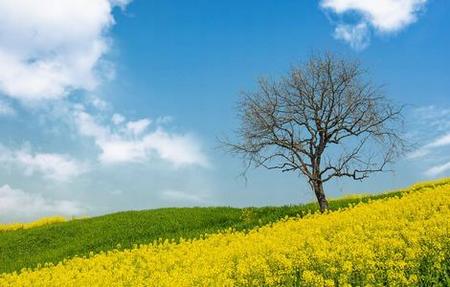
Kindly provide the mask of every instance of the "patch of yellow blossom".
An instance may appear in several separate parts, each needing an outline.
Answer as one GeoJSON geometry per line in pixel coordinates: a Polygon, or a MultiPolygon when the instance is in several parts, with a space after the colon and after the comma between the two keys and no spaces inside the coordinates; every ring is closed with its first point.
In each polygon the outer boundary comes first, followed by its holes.
{"type": "Polygon", "coordinates": [[[26,223],[18,223],[4,224],[0,224],[0,232],[7,231],[12,231],[22,229],[28,229],[56,223],[66,222],[68,220],[64,217],[60,216],[53,216],[51,217],[45,217],[32,222],[26,223]]]}
{"type": "Polygon", "coordinates": [[[449,286],[450,264],[450,181],[423,186],[414,187],[402,196],[367,203],[325,214],[312,214],[302,218],[285,219],[273,224],[245,232],[229,230],[217,234],[207,235],[194,240],[183,240],[179,243],[163,240],[122,251],[116,250],[93,255],[88,258],[74,258],[55,265],[46,265],[33,270],[25,269],[20,272],[0,275],[0,286],[321,286],[449,286]]]}

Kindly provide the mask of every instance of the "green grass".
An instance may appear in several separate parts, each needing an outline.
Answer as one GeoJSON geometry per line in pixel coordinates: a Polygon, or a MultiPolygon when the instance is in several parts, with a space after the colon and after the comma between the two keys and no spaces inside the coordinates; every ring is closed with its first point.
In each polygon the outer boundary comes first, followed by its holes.
{"type": "MultiPolygon", "coordinates": [[[[96,252],[114,249],[120,244],[120,248],[129,248],[136,244],[148,243],[160,238],[165,239],[194,238],[207,233],[212,233],[222,229],[232,227],[239,230],[248,229],[267,224],[288,216],[295,216],[318,211],[318,206],[315,202],[310,204],[276,207],[246,208],[242,209],[227,207],[195,208],[168,208],[152,210],[120,212],[108,215],[53,224],[29,229],[4,232],[0,232],[0,273],[18,271],[23,268],[35,267],[39,264],[47,262],[56,263],[66,258],[87,255],[91,252],[96,252]]],[[[402,195],[400,191],[354,199],[341,199],[330,201],[330,210],[336,210],[363,201],[402,195]]]]}

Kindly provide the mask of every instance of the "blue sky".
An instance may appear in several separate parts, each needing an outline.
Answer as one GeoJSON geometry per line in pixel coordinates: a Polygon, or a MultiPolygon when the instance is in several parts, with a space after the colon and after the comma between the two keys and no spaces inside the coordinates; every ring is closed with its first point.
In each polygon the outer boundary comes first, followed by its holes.
{"type": "Polygon", "coordinates": [[[368,68],[375,83],[382,85],[387,96],[398,103],[408,105],[405,115],[407,136],[416,148],[392,166],[395,172],[376,175],[364,182],[342,180],[328,184],[326,190],[331,198],[347,193],[374,192],[401,187],[417,181],[450,175],[450,16],[450,2],[441,0],[372,1],[368,0],[273,1],[197,1],[89,0],[41,1],[31,4],[25,0],[8,0],[0,2],[0,131],[0,222],[36,219],[51,214],[74,215],[94,215],[120,210],[155,208],[169,206],[194,206],[217,205],[248,206],[292,204],[315,200],[303,177],[264,170],[250,170],[246,182],[239,175],[243,167],[241,161],[217,149],[217,137],[231,134],[239,123],[234,109],[241,91],[254,89],[259,76],[280,77],[291,65],[306,59],[312,52],[330,50],[345,56],[357,58],[368,68]]]}

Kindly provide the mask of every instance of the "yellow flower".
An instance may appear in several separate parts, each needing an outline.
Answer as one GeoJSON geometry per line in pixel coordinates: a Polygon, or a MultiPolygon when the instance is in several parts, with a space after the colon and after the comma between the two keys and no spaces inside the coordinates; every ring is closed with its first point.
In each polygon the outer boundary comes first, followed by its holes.
{"type": "Polygon", "coordinates": [[[52,217],[45,217],[29,223],[20,223],[4,224],[0,224],[0,232],[5,231],[12,231],[20,229],[26,229],[47,225],[57,223],[65,222],[68,220],[64,217],[60,216],[54,216],[52,217]]]}

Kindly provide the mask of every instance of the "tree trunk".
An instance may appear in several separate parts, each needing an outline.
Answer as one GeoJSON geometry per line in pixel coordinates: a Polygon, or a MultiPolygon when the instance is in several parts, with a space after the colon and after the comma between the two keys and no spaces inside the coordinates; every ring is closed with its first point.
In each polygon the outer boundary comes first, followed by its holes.
{"type": "Polygon", "coordinates": [[[329,208],[327,199],[326,198],[323,188],[323,184],[322,181],[314,181],[312,185],[316,196],[320,207],[320,211],[323,212],[329,208]]]}

